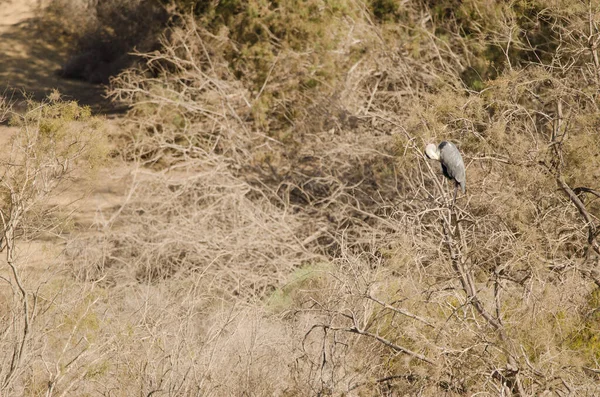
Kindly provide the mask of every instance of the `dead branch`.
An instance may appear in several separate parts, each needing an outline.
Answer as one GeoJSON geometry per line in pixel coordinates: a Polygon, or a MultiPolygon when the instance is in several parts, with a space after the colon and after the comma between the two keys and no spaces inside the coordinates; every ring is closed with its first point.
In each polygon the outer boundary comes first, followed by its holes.
{"type": "Polygon", "coordinates": [[[431,365],[436,365],[433,361],[422,354],[411,351],[411,350],[396,344],[376,334],[363,330],[356,326],[350,327],[334,327],[329,325],[321,324],[314,324],[311,328],[307,333],[305,337],[315,328],[321,328],[325,330],[338,331],[352,333],[369,337],[374,339],[395,351],[406,354],[417,359],[427,363],[431,365]]]}
{"type": "Polygon", "coordinates": [[[419,321],[428,326],[434,328],[430,321],[427,320],[420,316],[411,313],[403,309],[393,306],[381,301],[369,294],[367,294],[367,298],[374,301],[387,309],[391,310],[395,312],[414,319],[419,321]]]}
{"type": "MultiPolygon", "coordinates": [[[[580,214],[583,218],[588,229],[588,242],[597,254],[600,254],[600,245],[596,239],[598,233],[597,228],[594,222],[588,212],[584,204],[577,195],[564,180],[559,173],[556,177],[557,182],[559,186],[567,195],[571,201],[575,206],[578,210],[580,214]]],[[[585,190],[579,190],[582,191],[587,191],[585,190]]]]}

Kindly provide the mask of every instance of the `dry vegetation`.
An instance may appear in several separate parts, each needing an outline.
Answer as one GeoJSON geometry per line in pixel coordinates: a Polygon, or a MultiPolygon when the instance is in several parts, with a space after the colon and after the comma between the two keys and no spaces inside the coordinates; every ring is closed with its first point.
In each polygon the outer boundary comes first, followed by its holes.
{"type": "MultiPolygon", "coordinates": [[[[91,395],[468,396],[592,396],[600,394],[600,271],[600,149],[598,1],[520,1],[264,0],[207,2],[182,0],[165,8],[172,15],[154,50],[135,55],[143,61],[112,78],[110,96],[131,106],[121,135],[116,140],[118,155],[137,168],[122,206],[96,225],[96,232],[69,236],[64,272],[51,272],[43,282],[25,282],[11,246],[42,219],[37,206],[64,176],[66,156],[97,164],[105,144],[90,138],[99,126],[82,109],[57,101],[32,108],[21,120],[16,158],[33,163],[3,162],[2,215],[5,250],[11,273],[2,279],[14,292],[3,296],[1,345],[7,359],[0,370],[0,390],[7,395],[91,395]],[[452,139],[462,150],[467,168],[467,192],[451,207],[451,188],[421,152],[426,143],[452,139]],[[27,138],[43,136],[47,124],[52,132],[50,141],[27,138]],[[24,171],[42,178],[40,183],[20,176],[24,171]]],[[[103,31],[117,32],[122,20],[104,19],[103,31]]],[[[135,40],[153,43],[151,29],[135,40]]],[[[81,11],[95,16],[93,3],[81,11]]],[[[112,0],[113,11],[127,2],[112,0]]]]}

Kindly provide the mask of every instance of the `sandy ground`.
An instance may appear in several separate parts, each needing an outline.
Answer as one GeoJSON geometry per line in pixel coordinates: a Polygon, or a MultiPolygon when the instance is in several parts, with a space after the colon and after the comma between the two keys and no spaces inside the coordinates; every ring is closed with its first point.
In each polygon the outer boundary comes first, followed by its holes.
{"type": "Polygon", "coordinates": [[[64,51],[51,44],[53,40],[44,36],[43,28],[36,17],[36,12],[42,3],[38,0],[0,0],[0,92],[7,92],[16,99],[22,99],[22,91],[36,99],[42,99],[55,89],[59,90],[65,99],[75,99],[81,104],[91,106],[96,112],[105,113],[111,112],[114,108],[107,99],[103,97],[104,91],[100,85],[93,85],[83,81],[63,79],[57,73],[69,55],[64,51]]]}
{"type": "MultiPolygon", "coordinates": [[[[36,28],[37,21],[35,16],[40,4],[40,0],[0,0],[0,92],[18,102],[14,108],[18,111],[23,109],[23,92],[40,101],[56,88],[63,94],[63,98],[76,100],[81,104],[90,105],[96,114],[109,114],[113,108],[103,96],[103,87],[80,81],[63,79],[56,72],[66,58],[66,54],[42,39],[40,30],[36,28]]],[[[93,233],[98,227],[98,222],[118,208],[122,200],[130,171],[125,167],[120,166],[102,170],[94,182],[87,181],[83,178],[75,179],[71,186],[52,199],[49,204],[70,205],[62,212],[72,215],[74,228],[73,233],[93,233]]],[[[56,266],[66,243],[64,238],[47,234],[32,241],[18,245],[20,260],[27,277],[36,277],[56,266]]],[[[6,123],[0,124],[0,147],[8,149],[11,137],[17,130],[6,123]]],[[[118,128],[118,119],[106,120],[110,128],[118,128]]],[[[4,262],[4,253],[0,253],[0,261],[4,262]]],[[[4,274],[5,267],[0,272],[4,274]]]]}

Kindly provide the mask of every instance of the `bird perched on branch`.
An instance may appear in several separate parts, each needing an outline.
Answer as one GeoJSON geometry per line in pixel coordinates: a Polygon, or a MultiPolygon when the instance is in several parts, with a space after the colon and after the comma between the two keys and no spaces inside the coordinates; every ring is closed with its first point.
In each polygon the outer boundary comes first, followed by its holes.
{"type": "Polygon", "coordinates": [[[464,163],[461,155],[457,147],[453,144],[443,140],[437,147],[435,144],[428,144],[426,147],[425,152],[428,158],[440,161],[442,168],[443,174],[448,178],[455,181],[455,187],[453,204],[456,199],[457,192],[459,185],[464,195],[466,188],[466,180],[464,163]]]}

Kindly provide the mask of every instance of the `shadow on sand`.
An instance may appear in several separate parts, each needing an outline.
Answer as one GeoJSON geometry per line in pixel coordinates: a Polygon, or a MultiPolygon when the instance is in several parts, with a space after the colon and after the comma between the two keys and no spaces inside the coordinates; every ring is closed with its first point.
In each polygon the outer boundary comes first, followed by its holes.
{"type": "Polygon", "coordinates": [[[126,106],[115,104],[105,97],[105,86],[92,84],[84,81],[62,78],[58,72],[67,58],[67,53],[51,43],[57,39],[56,37],[44,37],[45,32],[38,18],[32,17],[15,24],[3,27],[0,33],[0,93],[16,101],[15,105],[17,110],[24,107],[26,98],[41,100],[56,89],[61,93],[63,98],[69,100],[75,100],[81,104],[90,106],[94,113],[109,115],[122,113],[126,110],[126,106]]]}

